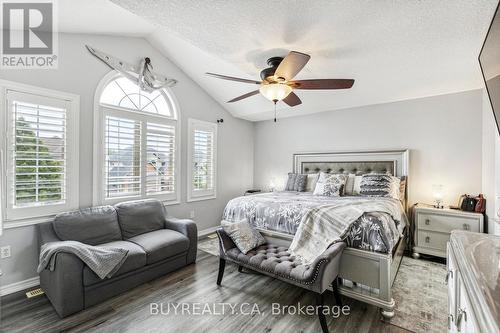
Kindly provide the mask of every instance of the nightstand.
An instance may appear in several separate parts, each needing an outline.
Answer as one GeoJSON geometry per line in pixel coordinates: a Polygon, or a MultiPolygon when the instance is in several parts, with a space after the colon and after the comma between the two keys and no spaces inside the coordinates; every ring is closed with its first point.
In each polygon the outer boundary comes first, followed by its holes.
{"type": "Polygon", "coordinates": [[[414,237],[413,258],[418,259],[421,253],[445,258],[447,243],[449,240],[451,231],[456,229],[482,233],[483,231],[483,215],[479,213],[467,212],[446,208],[440,209],[429,206],[419,204],[414,209],[414,221],[415,232],[414,237]]]}

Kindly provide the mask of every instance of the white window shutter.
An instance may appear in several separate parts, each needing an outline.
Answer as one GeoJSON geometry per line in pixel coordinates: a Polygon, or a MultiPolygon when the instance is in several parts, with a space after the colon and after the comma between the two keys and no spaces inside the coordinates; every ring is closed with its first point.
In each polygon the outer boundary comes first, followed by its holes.
{"type": "Polygon", "coordinates": [[[175,135],[175,127],[171,125],[165,125],[147,122],[147,127],[146,150],[147,148],[146,167],[146,191],[148,195],[167,193],[173,193],[175,190],[175,152],[176,148],[175,135]]]}
{"type": "MultiPolygon", "coordinates": [[[[49,91],[24,92],[6,89],[5,94],[7,107],[8,135],[5,141],[6,182],[4,185],[7,196],[4,215],[8,221],[34,217],[38,218],[75,208],[78,202],[78,130],[75,126],[78,115],[78,96],[69,96],[69,99],[54,97],[55,92],[49,91]]],[[[36,88],[27,86],[26,90],[35,90],[36,88]]]]}
{"type": "Polygon", "coordinates": [[[188,201],[194,201],[215,198],[216,194],[216,173],[217,169],[216,165],[217,157],[217,125],[214,123],[205,122],[193,119],[189,119],[188,127],[189,127],[188,179],[188,201]]]}
{"type": "Polygon", "coordinates": [[[104,192],[105,198],[123,198],[137,196],[141,195],[141,122],[123,117],[105,116],[105,147],[104,170],[104,192]]]}

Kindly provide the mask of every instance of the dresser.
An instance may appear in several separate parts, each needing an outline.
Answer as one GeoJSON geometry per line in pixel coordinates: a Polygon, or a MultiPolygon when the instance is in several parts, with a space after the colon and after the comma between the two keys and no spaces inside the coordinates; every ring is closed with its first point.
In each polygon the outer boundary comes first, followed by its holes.
{"type": "Polygon", "coordinates": [[[457,333],[467,333],[500,332],[500,237],[486,234],[454,230],[451,235],[447,248],[447,271],[446,280],[448,287],[448,332],[457,333]]]}
{"type": "Polygon", "coordinates": [[[483,215],[478,213],[466,212],[446,208],[440,209],[425,205],[415,205],[413,214],[414,218],[414,238],[413,257],[418,259],[421,253],[445,258],[447,245],[452,230],[462,230],[481,233],[483,232],[483,215]]]}

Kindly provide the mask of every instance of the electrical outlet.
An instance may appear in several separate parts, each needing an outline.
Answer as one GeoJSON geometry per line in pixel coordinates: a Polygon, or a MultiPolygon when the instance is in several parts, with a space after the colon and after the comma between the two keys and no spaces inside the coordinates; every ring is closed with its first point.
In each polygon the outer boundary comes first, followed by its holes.
{"type": "Polygon", "coordinates": [[[190,218],[195,218],[195,212],[193,209],[190,213],[190,218]]]}
{"type": "Polygon", "coordinates": [[[4,247],[0,247],[0,256],[2,259],[7,258],[9,258],[11,255],[11,247],[9,246],[2,246],[4,247]]]}

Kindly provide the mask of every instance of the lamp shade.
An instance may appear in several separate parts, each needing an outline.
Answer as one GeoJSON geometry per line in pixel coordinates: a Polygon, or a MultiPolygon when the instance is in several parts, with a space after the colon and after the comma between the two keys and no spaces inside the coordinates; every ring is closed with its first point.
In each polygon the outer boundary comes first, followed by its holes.
{"type": "Polygon", "coordinates": [[[292,88],[286,84],[280,83],[271,83],[269,84],[263,84],[260,88],[259,90],[262,95],[268,99],[272,101],[280,101],[287,97],[292,91],[292,88]]]}

